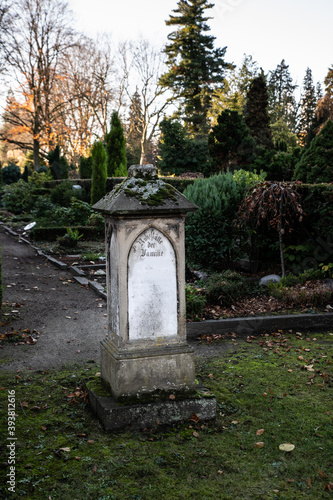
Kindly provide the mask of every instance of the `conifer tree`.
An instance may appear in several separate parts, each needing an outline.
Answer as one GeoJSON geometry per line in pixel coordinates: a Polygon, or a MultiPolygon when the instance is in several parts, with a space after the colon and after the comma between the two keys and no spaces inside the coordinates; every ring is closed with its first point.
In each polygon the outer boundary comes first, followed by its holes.
{"type": "Polygon", "coordinates": [[[328,120],[317,136],[312,141],[308,149],[305,150],[300,160],[295,167],[294,180],[298,180],[310,183],[318,183],[322,182],[331,183],[333,182],[333,121],[328,120]]]}
{"type": "Polygon", "coordinates": [[[249,130],[244,121],[243,117],[236,111],[229,110],[227,109],[220,114],[218,118],[218,123],[212,129],[208,137],[208,143],[214,171],[218,173],[228,170],[233,170],[244,167],[253,161],[254,145],[254,140],[250,135],[249,130]]]}
{"type": "Polygon", "coordinates": [[[107,154],[107,173],[108,177],[123,177],[127,175],[126,143],[123,128],[117,111],[114,111],[111,118],[111,131],[105,134],[105,139],[107,154]]]}
{"type": "Polygon", "coordinates": [[[91,204],[94,204],[102,198],[106,193],[107,167],[106,163],[107,161],[107,154],[104,145],[100,140],[94,143],[91,153],[92,159],[92,167],[91,190],[91,204]]]}
{"type": "Polygon", "coordinates": [[[143,124],[142,105],[140,96],[138,90],[136,90],[131,99],[131,102],[129,110],[129,120],[126,143],[126,147],[127,163],[130,165],[139,164],[141,155],[141,145],[143,124]]]}
{"type": "Polygon", "coordinates": [[[305,139],[309,132],[315,118],[315,113],[317,101],[316,94],[316,90],[313,82],[311,69],[307,68],[305,76],[303,82],[303,91],[301,96],[300,109],[299,134],[301,145],[305,145],[305,139]]]}
{"type": "Polygon", "coordinates": [[[270,127],[270,121],[268,113],[268,95],[265,76],[262,74],[253,79],[247,94],[247,99],[245,107],[245,121],[250,130],[251,134],[255,141],[257,146],[261,146],[265,148],[272,149],[273,145],[272,135],[270,127]]]}
{"type": "Polygon", "coordinates": [[[282,117],[289,127],[291,132],[296,132],[297,116],[297,108],[294,93],[297,86],[293,84],[293,80],[289,71],[289,65],[286,65],[284,58],[274,71],[271,72],[268,80],[269,108],[269,112],[272,124],[279,120],[282,117]]]}
{"type": "Polygon", "coordinates": [[[167,37],[170,43],[166,45],[164,52],[166,53],[168,70],[160,79],[161,86],[171,89],[175,98],[179,100],[179,114],[185,121],[190,132],[195,134],[206,133],[208,128],[207,114],[210,107],[212,94],[216,88],[223,86],[224,71],[229,65],[223,61],[227,47],[214,49],[214,37],[205,33],[210,30],[206,22],[209,18],[205,16],[205,11],[214,6],[207,0],[179,0],[177,8],[166,22],[167,26],[178,27],[167,37]]]}

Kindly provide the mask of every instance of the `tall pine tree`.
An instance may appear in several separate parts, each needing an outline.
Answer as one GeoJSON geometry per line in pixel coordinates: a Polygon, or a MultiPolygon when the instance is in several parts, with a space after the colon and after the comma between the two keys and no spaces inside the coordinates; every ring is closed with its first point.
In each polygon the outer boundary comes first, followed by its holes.
{"type": "Polygon", "coordinates": [[[291,132],[296,132],[297,118],[297,107],[294,93],[297,86],[293,84],[293,80],[289,71],[289,65],[286,65],[284,58],[274,71],[271,72],[268,81],[269,105],[269,112],[272,124],[282,118],[287,124],[291,132]]]}
{"type": "Polygon", "coordinates": [[[312,125],[315,118],[315,112],[317,103],[316,92],[312,77],[312,72],[310,68],[307,68],[305,76],[303,82],[303,89],[301,97],[300,108],[299,132],[300,144],[303,146],[310,131],[312,125]]]}
{"type": "Polygon", "coordinates": [[[160,79],[161,86],[171,89],[174,95],[179,101],[179,116],[184,119],[189,131],[194,134],[207,133],[208,127],[207,113],[211,105],[211,98],[215,89],[223,85],[225,68],[231,66],[224,62],[226,47],[214,49],[215,37],[206,34],[210,29],[206,22],[209,18],[205,16],[205,11],[214,6],[207,0],[179,0],[177,8],[166,22],[167,26],[178,27],[175,31],[168,35],[169,44],[167,44],[164,50],[167,56],[167,65],[169,69],[160,79]]]}
{"type": "Polygon", "coordinates": [[[111,127],[110,132],[105,134],[105,139],[107,154],[107,171],[108,177],[123,177],[127,175],[126,143],[122,125],[117,111],[114,111],[111,118],[111,127]]]}

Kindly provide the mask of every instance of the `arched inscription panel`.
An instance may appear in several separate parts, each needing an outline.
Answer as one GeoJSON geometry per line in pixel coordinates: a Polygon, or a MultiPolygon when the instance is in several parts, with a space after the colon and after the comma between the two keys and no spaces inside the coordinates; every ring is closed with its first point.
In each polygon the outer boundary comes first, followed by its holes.
{"type": "Polygon", "coordinates": [[[128,303],[129,325],[129,341],[133,340],[173,336],[177,335],[177,293],[176,260],[174,249],[166,236],[156,229],[151,228],[138,235],[131,248],[128,259],[128,303]]]}

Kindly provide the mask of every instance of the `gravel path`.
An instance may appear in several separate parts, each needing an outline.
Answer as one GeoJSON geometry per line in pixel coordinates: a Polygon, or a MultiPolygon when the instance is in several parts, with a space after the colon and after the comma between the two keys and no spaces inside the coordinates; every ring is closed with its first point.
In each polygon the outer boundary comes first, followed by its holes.
{"type": "Polygon", "coordinates": [[[0,333],[5,333],[13,329],[21,332],[25,329],[38,332],[39,337],[34,345],[15,345],[7,342],[0,350],[0,370],[16,370],[31,369],[35,370],[60,367],[70,362],[93,360],[99,362],[99,344],[107,332],[106,301],[97,297],[94,291],[81,286],[73,278],[69,272],[59,270],[44,258],[37,255],[31,247],[23,243],[0,228],[0,241],[2,257],[2,270],[4,290],[4,302],[10,305],[6,309],[9,313],[13,310],[19,313],[14,313],[15,319],[8,325],[1,326],[0,333]]]}

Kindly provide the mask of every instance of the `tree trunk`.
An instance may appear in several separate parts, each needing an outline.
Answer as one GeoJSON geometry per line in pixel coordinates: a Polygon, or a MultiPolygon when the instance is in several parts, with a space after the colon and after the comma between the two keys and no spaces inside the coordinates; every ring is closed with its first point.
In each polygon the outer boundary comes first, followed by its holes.
{"type": "Polygon", "coordinates": [[[39,140],[34,138],[33,141],[33,158],[34,170],[36,171],[38,170],[40,166],[39,153],[39,140]]]}
{"type": "Polygon", "coordinates": [[[279,243],[280,257],[281,263],[282,277],[286,276],[285,275],[285,270],[284,259],[283,250],[282,231],[282,212],[283,204],[282,193],[280,193],[281,198],[280,201],[280,210],[279,217],[280,217],[278,230],[279,232],[279,243]]]}

